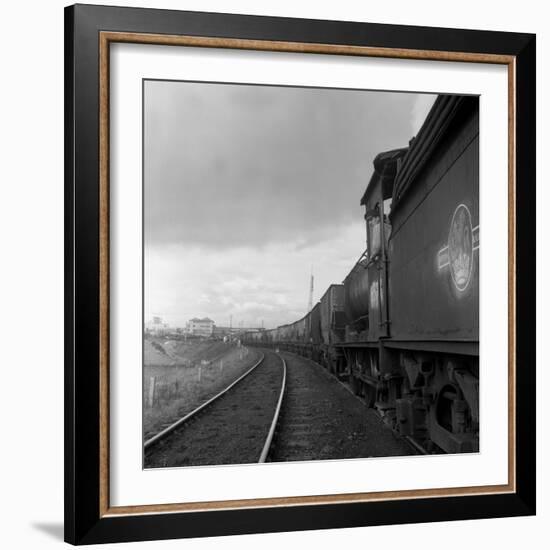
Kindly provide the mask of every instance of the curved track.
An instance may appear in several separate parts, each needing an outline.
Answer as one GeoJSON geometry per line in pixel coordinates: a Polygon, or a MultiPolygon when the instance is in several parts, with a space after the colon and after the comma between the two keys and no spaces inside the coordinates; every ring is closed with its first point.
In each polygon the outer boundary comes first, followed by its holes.
{"type": "Polygon", "coordinates": [[[286,363],[280,356],[268,351],[254,366],[224,390],[146,442],[144,446],[144,468],[253,463],[266,461],[275,431],[286,385],[286,363]]]}

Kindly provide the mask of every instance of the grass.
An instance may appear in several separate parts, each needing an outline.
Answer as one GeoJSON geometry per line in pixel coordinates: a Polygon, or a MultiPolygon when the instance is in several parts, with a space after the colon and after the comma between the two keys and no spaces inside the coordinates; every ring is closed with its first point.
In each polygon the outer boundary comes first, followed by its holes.
{"type": "Polygon", "coordinates": [[[143,425],[144,437],[147,439],[186,414],[221,391],[253,365],[259,357],[258,351],[241,348],[231,347],[208,364],[200,364],[200,360],[192,366],[165,366],[153,365],[144,367],[144,404],[143,425]],[[153,405],[149,407],[151,380],[155,377],[155,392],[153,405]]]}

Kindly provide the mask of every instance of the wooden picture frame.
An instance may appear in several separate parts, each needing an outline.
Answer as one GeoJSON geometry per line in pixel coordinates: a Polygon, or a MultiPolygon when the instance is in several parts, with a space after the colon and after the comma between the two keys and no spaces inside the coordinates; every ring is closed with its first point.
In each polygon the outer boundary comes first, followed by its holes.
{"type": "Polygon", "coordinates": [[[82,544],[406,523],[530,515],[535,511],[535,37],[527,34],[358,23],[84,5],[75,5],[65,9],[65,534],[66,542],[82,544]],[[508,68],[509,178],[508,185],[509,259],[509,376],[508,399],[509,468],[507,484],[495,486],[245,500],[170,504],[112,508],[109,496],[109,47],[115,42],[375,57],[502,64],[508,68]]]}

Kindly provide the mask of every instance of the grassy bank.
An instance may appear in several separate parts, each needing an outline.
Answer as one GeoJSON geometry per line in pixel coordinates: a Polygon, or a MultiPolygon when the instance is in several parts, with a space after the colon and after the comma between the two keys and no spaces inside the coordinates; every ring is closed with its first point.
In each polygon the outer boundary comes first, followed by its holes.
{"type": "Polygon", "coordinates": [[[203,358],[188,366],[178,365],[145,365],[144,370],[143,397],[144,401],[143,428],[145,440],[169,425],[221,391],[256,362],[259,356],[258,351],[226,346],[225,350],[216,356],[208,358],[203,358]]]}

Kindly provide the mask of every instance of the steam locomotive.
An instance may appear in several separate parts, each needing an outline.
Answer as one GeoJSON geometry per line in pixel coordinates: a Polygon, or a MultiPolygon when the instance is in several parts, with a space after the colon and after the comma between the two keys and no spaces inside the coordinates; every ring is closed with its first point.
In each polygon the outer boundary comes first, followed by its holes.
{"type": "Polygon", "coordinates": [[[360,202],[365,211],[366,247],[342,284],[333,284],[305,317],[290,324],[244,335],[243,343],[290,351],[312,359],[340,378],[348,380],[354,392],[377,410],[386,424],[397,433],[412,440],[429,452],[463,453],[479,451],[479,105],[477,97],[440,95],[436,100],[420,130],[407,147],[379,153],[374,160],[374,171],[360,202]]]}

